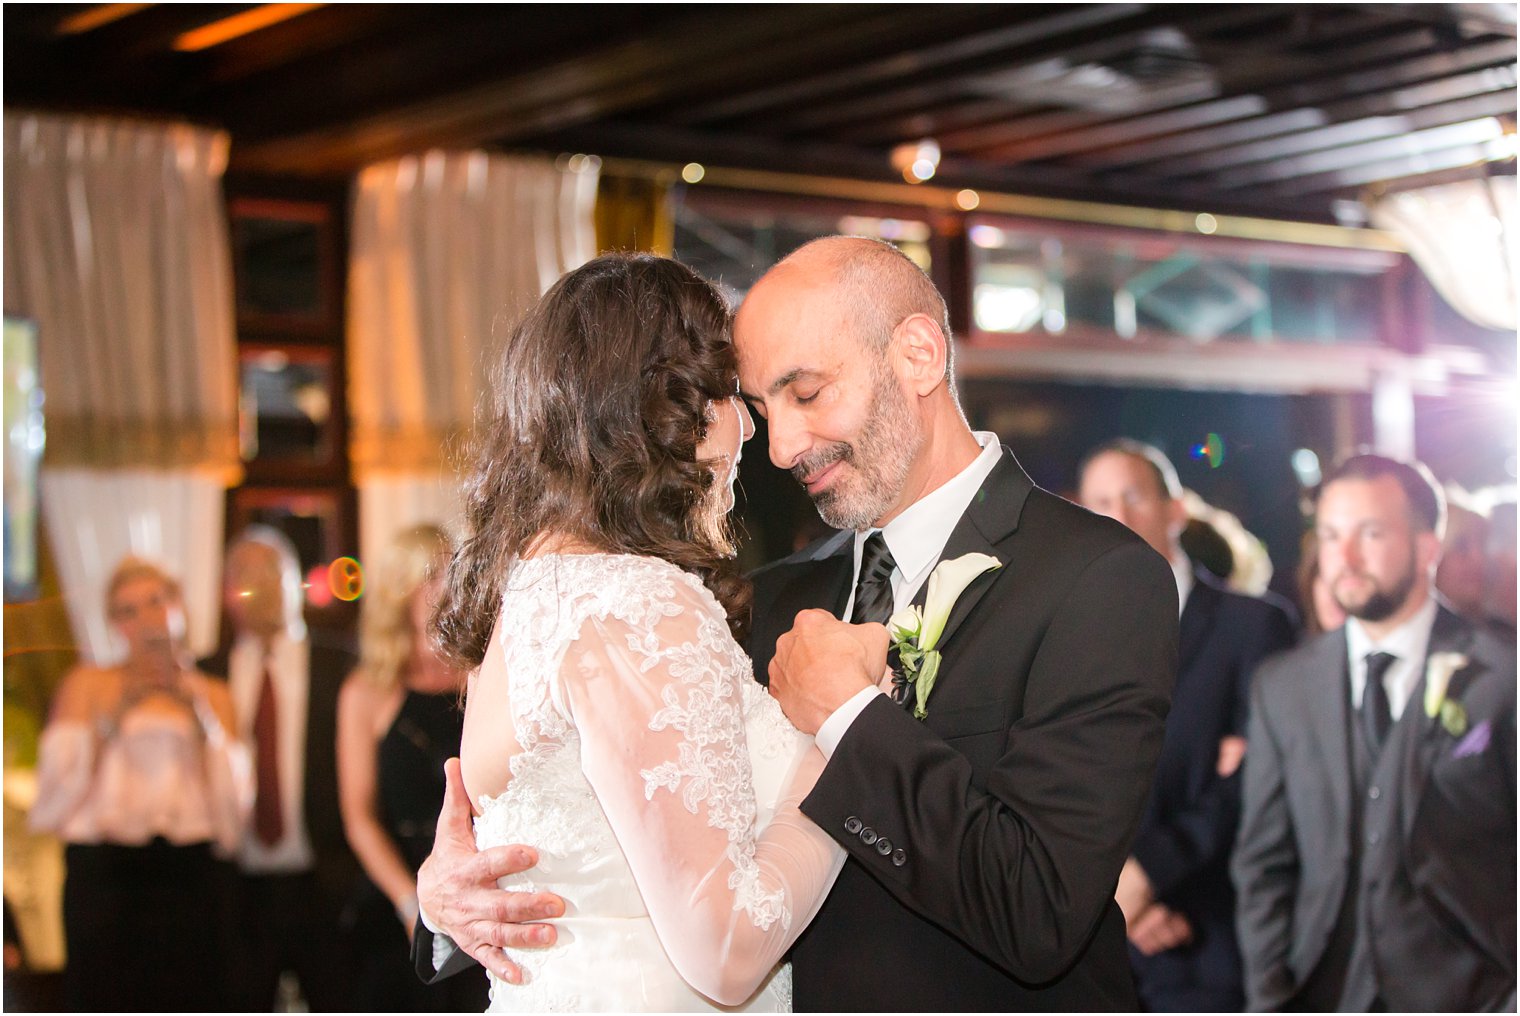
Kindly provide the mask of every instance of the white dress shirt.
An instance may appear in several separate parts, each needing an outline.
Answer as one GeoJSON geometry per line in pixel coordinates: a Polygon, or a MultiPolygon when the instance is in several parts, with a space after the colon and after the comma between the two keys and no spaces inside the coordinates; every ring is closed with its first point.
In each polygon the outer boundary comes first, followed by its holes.
{"type": "MultiPolygon", "coordinates": [[[[312,869],[315,857],[304,823],[305,748],[309,697],[309,643],[280,634],[270,643],[267,663],[273,673],[277,713],[280,797],[284,836],[273,845],[266,845],[258,838],[250,822],[238,854],[239,868],[245,872],[261,874],[294,873],[312,869]]],[[[257,746],[253,731],[266,661],[260,640],[244,635],[234,644],[229,657],[229,682],[241,738],[250,746],[257,774],[257,746]]]]}
{"type": "Polygon", "coordinates": [[[1428,596],[1425,603],[1411,618],[1380,641],[1374,641],[1358,618],[1347,618],[1346,629],[1353,710],[1360,708],[1366,683],[1366,657],[1372,652],[1385,652],[1397,657],[1383,677],[1393,721],[1399,719],[1422,676],[1431,632],[1437,613],[1437,603],[1428,596]]]}
{"type": "Polygon", "coordinates": [[[1178,556],[1169,559],[1178,590],[1179,615],[1184,611],[1187,600],[1194,586],[1196,581],[1191,560],[1184,554],[1179,553],[1178,556]]]}
{"type": "MultiPolygon", "coordinates": [[[[989,431],[973,433],[982,450],[974,461],[944,484],[917,500],[880,530],[895,564],[890,580],[894,595],[894,612],[911,603],[941,557],[951,533],[1003,453],[997,436],[989,431]]],[[[826,758],[830,758],[846,730],[875,695],[886,693],[874,687],[862,690],[842,705],[821,725],[814,740],[826,758]]],[[[878,529],[870,528],[855,532],[850,595],[842,615],[847,620],[851,615],[865,540],[878,529]]]]}

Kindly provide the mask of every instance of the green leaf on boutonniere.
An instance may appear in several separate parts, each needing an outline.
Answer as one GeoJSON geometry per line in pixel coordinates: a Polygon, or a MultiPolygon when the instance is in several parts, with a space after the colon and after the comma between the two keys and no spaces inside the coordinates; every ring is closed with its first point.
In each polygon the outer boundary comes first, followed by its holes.
{"type": "Polygon", "coordinates": [[[888,622],[887,626],[897,652],[904,680],[914,686],[915,700],[914,717],[921,720],[927,717],[927,700],[937,676],[941,658],[937,646],[955,602],[964,590],[978,575],[1001,566],[996,558],[985,554],[971,553],[949,561],[940,561],[928,579],[925,607],[910,606],[895,613],[888,622]]]}
{"type": "Polygon", "coordinates": [[[1460,702],[1450,699],[1444,699],[1440,706],[1439,716],[1442,727],[1453,737],[1460,737],[1467,731],[1468,719],[1465,709],[1460,702]]]}

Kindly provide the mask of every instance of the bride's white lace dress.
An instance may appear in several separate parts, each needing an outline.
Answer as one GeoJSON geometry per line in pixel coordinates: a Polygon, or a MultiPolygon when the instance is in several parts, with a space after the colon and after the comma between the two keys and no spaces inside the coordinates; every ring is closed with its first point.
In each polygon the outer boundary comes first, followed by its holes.
{"type": "Polygon", "coordinates": [[[478,847],[524,842],[540,849],[536,868],[502,882],[504,889],[557,892],[568,901],[555,947],[513,952],[528,978],[522,987],[493,980],[491,1011],[687,1011],[732,1007],[745,1011],[788,1011],[791,1003],[790,974],[778,961],[818,907],[843,862],[843,851],[796,810],[823,763],[810,738],[793,729],[769,695],[752,680],[750,662],[732,638],[718,603],[697,578],[661,560],[620,555],[547,555],[515,564],[490,651],[504,653],[512,714],[500,718],[518,745],[505,791],[482,799],[475,828],[478,847]]]}

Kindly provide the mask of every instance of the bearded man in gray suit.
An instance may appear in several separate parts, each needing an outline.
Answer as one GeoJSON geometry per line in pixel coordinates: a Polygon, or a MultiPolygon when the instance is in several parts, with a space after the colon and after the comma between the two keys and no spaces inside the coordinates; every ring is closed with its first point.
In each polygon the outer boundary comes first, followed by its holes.
{"type": "Polygon", "coordinates": [[[1444,499],[1424,467],[1362,454],[1337,467],[1323,486],[1316,513],[1320,568],[1349,617],[1347,624],[1263,665],[1254,681],[1245,768],[1244,814],[1232,868],[1239,899],[1238,923],[1249,1008],[1358,1011],[1515,1010],[1516,905],[1515,650],[1457,617],[1432,594],[1444,515],[1444,499]]]}

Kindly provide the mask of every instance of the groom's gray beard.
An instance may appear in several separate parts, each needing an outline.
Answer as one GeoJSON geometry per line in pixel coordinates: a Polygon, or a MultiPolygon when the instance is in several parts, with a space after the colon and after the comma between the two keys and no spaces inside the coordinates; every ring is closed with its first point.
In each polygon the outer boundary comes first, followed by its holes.
{"type": "Polygon", "coordinates": [[[876,376],[871,413],[862,425],[855,444],[838,442],[820,449],[803,458],[790,470],[799,481],[840,460],[854,468],[854,490],[848,478],[814,497],[815,506],[824,522],[838,529],[865,530],[890,509],[902,492],[913,462],[925,440],[900,393],[894,388],[891,376],[882,370],[876,376]]]}

